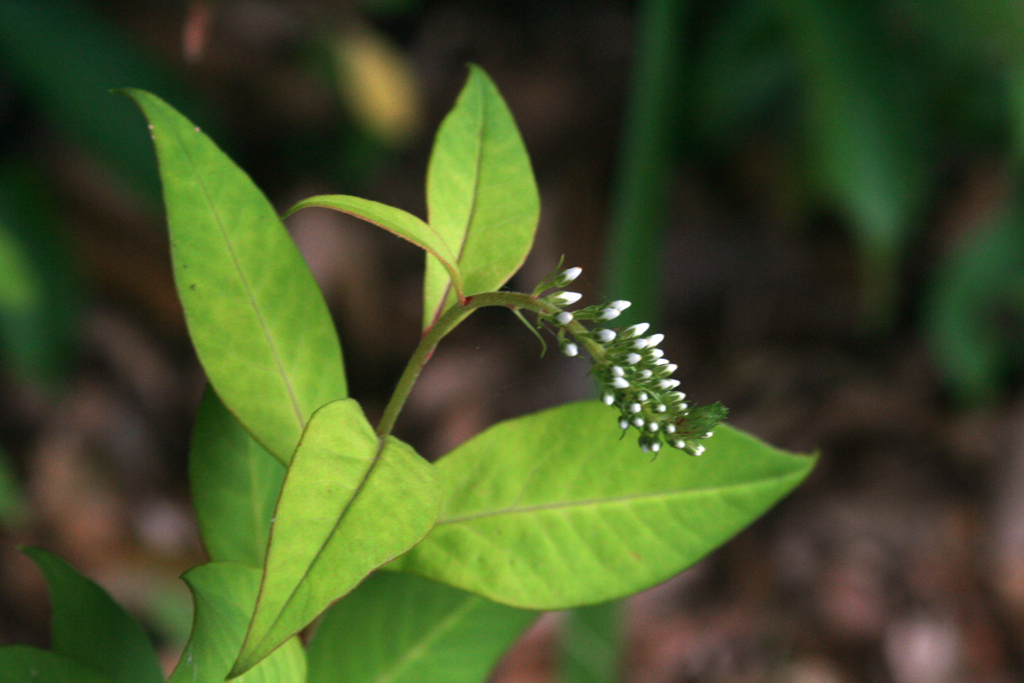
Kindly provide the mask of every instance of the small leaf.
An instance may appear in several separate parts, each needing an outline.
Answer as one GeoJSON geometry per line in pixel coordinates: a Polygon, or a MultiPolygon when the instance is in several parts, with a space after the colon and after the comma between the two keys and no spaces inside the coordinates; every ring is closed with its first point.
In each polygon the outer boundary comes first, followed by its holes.
{"type": "Polygon", "coordinates": [[[99,586],[79,574],[61,559],[39,548],[25,548],[24,552],[35,562],[45,577],[52,605],[51,645],[54,652],[88,665],[115,683],[162,683],[163,677],[155,652],[148,638],[136,622],[99,586]]]}
{"type": "Polygon", "coordinates": [[[1011,371],[1020,368],[1023,361],[1020,330],[1006,324],[1007,319],[1024,318],[1024,281],[1020,265],[1024,262],[1024,201],[1016,198],[1008,204],[981,218],[970,233],[939,263],[926,289],[922,325],[934,359],[957,399],[966,404],[978,404],[995,401],[1011,371]]]}
{"type": "MultiPolygon", "coordinates": [[[[214,562],[195,567],[182,576],[194,595],[195,611],[192,635],[168,683],[223,683],[242,644],[259,590],[260,570],[231,562],[214,562]]],[[[304,683],[306,679],[306,661],[301,643],[297,637],[291,639],[239,679],[235,683],[304,683]]]]}
{"type": "Polygon", "coordinates": [[[187,119],[157,97],[144,91],[127,90],[149,120],[160,168],[168,220],[175,279],[191,338],[203,367],[222,401],[254,437],[284,464],[288,463],[308,418],[320,406],[347,395],[340,346],[327,306],[308,268],[268,200],[245,173],[187,119]]]}
{"type": "Polygon", "coordinates": [[[630,440],[621,440],[606,407],[598,402],[581,402],[500,423],[457,448],[434,465],[446,489],[445,506],[433,529],[422,542],[392,565],[511,605],[532,609],[555,610],[619,598],[650,587],[687,568],[747,526],[804,479],[815,460],[783,453],[723,424],[716,429],[704,456],[696,460],[668,449],[653,461],[630,440]]]}
{"type": "Polygon", "coordinates": [[[433,467],[402,442],[390,436],[380,442],[356,401],[348,399],[328,404],[315,413],[307,427],[285,479],[272,530],[261,591],[244,646],[233,671],[234,676],[246,670],[288,638],[306,626],[332,603],[353,589],[370,572],[408,550],[426,534],[436,518],[441,499],[433,467]]]}
{"type": "MultiPolygon", "coordinates": [[[[499,289],[519,269],[531,248],[539,217],[539,195],[528,155],[512,116],[496,87],[479,67],[471,66],[469,78],[453,109],[443,121],[437,133],[427,173],[428,222],[457,256],[464,296],[499,289]]],[[[430,327],[457,298],[448,273],[437,259],[428,254],[424,290],[424,328],[430,327]]]]}
{"type": "Polygon", "coordinates": [[[240,562],[253,567],[262,567],[265,558],[272,516],[285,475],[285,468],[254,440],[251,436],[223,405],[209,386],[201,403],[196,419],[189,456],[189,477],[193,503],[204,545],[211,560],[240,562]]]}
{"type": "Polygon", "coordinates": [[[461,278],[456,262],[456,258],[448,245],[434,229],[417,217],[400,209],[377,202],[347,195],[319,195],[301,201],[291,208],[283,217],[287,217],[301,209],[309,207],[327,208],[351,215],[378,226],[420,247],[436,258],[444,267],[455,286],[457,293],[461,291],[461,278]]]}
{"type": "Polygon", "coordinates": [[[424,111],[423,92],[410,58],[381,31],[364,22],[348,22],[331,43],[331,51],[336,72],[339,94],[356,121],[364,129],[389,146],[397,148],[406,144],[421,128],[424,111]]]}
{"type": "Polygon", "coordinates": [[[26,521],[30,513],[28,505],[16,474],[14,466],[5,450],[0,446],[0,525],[16,527],[26,521]]]}
{"type": "Polygon", "coordinates": [[[0,672],[4,683],[38,683],[42,681],[46,683],[114,683],[113,680],[72,658],[63,656],[56,653],[24,645],[8,645],[0,648],[0,672]]]}
{"type": "Polygon", "coordinates": [[[309,683],[333,683],[340,680],[349,683],[418,683],[478,683],[485,680],[499,658],[537,617],[537,613],[497,604],[478,596],[408,574],[380,572],[369,577],[357,588],[327,611],[307,649],[309,664],[309,683]]]}
{"type": "Polygon", "coordinates": [[[69,268],[70,255],[64,237],[57,228],[60,221],[53,208],[59,203],[37,170],[13,160],[0,166],[0,352],[6,365],[17,374],[37,381],[50,388],[57,388],[65,376],[78,335],[76,323],[79,296],[75,284],[74,268],[69,268]]]}
{"type": "Polygon", "coordinates": [[[37,276],[23,247],[4,223],[0,221],[0,310],[7,309],[17,312],[35,309],[39,304],[42,297],[37,276]]]}

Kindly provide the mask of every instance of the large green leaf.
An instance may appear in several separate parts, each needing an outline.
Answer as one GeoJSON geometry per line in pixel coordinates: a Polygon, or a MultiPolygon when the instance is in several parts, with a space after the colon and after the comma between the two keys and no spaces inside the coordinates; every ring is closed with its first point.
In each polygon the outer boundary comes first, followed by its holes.
{"type": "Polygon", "coordinates": [[[339,343],[327,306],[309,270],[268,200],[249,178],[197,127],[156,96],[139,90],[126,90],[148,118],[159,162],[169,226],[175,278],[193,343],[210,381],[227,407],[267,450],[287,465],[309,416],[320,406],[347,395],[339,343]]]}
{"type": "Polygon", "coordinates": [[[518,609],[495,603],[478,596],[408,574],[379,571],[367,579],[355,590],[327,611],[307,649],[309,665],[308,683],[437,683],[478,683],[484,681],[500,656],[538,616],[536,612],[518,609]]]}
{"type": "Polygon", "coordinates": [[[204,545],[211,560],[240,562],[253,567],[262,567],[265,558],[272,516],[285,475],[285,468],[257,443],[235,418],[226,409],[211,389],[207,388],[198,412],[193,432],[189,460],[189,475],[193,504],[204,545]]]}
{"type": "Polygon", "coordinates": [[[422,248],[440,262],[455,285],[456,293],[461,293],[461,280],[455,256],[448,244],[432,227],[414,215],[397,208],[362,198],[344,195],[318,195],[299,202],[284,214],[285,218],[301,209],[311,207],[327,208],[351,215],[376,225],[422,248]]]}
{"type": "Polygon", "coordinates": [[[51,600],[51,647],[55,653],[78,661],[92,668],[115,683],[162,683],[163,677],[155,652],[148,638],[139,626],[102,588],[79,574],[61,559],[39,548],[27,548],[23,551],[36,563],[45,577],[51,600]]]}
{"type": "MultiPolygon", "coordinates": [[[[256,602],[260,579],[260,570],[232,562],[214,562],[193,568],[183,576],[193,593],[195,605],[195,613],[192,635],[168,683],[221,683],[225,680],[244,639],[248,623],[256,602]]],[[[301,642],[296,637],[289,640],[260,663],[240,677],[233,679],[233,683],[304,683],[306,679],[306,662],[301,642]]]]}
{"type": "MultiPolygon", "coordinates": [[[[471,65],[469,78],[453,109],[443,121],[437,133],[427,172],[428,222],[456,255],[465,296],[498,289],[519,269],[531,248],[539,217],[539,196],[528,155],[512,116],[496,87],[480,68],[471,65]]],[[[456,298],[448,273],[437,259],[428,254],[424,290],[424,328],[429,327],[456,298]]]]}
{"type": "Polygon", "coordinates": [[[579,402],[498,424],[454,450],[435,465],[445,488],[445,507],[427,538],[391,566],[478,593],[495,601],[526,608],[554,610],[623,597],[656,584],[685,569],[744,528],[794,488],[812,468],[814,459],[786,454],[723,424],[717,428],[702,458],[694,459],[668,449],[653,460],[628,439],[622,440],[614,425],[615,416],[600,402],[579,402]]]}
{"type": "Polygon", "coordinates": [[[42,681],[49,683],[113,683],[113,680],[74,659],[48,651],[24,645],[0,646],[0,679],[5,683],[38,683],[42,681]]]}
{"type": "Polygon", "coordinates": [[[333,602],[350,591],[370,572],[401,554],[423,538],[435,520],[440,506],[440,491],[432,466],[395,437],[378,438],[356,402],[348,398],[324,406],[312,416],[287,473],[275,515],[259,598],[246,641],[233,672],[242,673],[292,635],[306,626],[333,602]]]}

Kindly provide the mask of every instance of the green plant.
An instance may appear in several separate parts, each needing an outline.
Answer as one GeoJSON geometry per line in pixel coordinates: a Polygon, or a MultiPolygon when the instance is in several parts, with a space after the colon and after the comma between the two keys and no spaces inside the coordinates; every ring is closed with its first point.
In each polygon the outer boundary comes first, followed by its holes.
{"type": "MultiPolygon", "coordinates": [[[[580,296],[562,290],[580,271],[556,271],[529,294],[499,291],[530,251],[540,205],[526,150],[499,92],[481,70],[473,67],[466,87],[438,132],[427,176],[428,222],[393,207],[348,196],[313,197],[291,209],[322,205],[361,217],[426,250],[423,337],[375,429],[348,395],[340,344],[316,284],[270,203],[243,172],[187,119],[149,92],[126,90],[147,117],[158,155],[177,286],[193,343],[211,382],[196,421],[190,457],[190,477],[196,514],[210,561],[184,574],[195,602],[194,631],[171,681],[259,681],[414,680],[479,681],[540,610],[556,610],[620,598],[660,582],[689,566],[742,529],[795,487],[810,471],[814,459],[785,454],[719,422],[725,408],[690,406],[669,376],[674,370],[642,323],[617,332],[602,326],[629,305],[623,301],[566,311],[580,296]],[[532,313],[568,356],[587,351],[603,400],[570,404],[498,424],[431,464],[390,432],[417,375],[442,337],[483,305],[532,313]],[[703,458],[654,457],[663,443],[703,458]],[[323,615],[305,647],[297,635],[323,615]],[[620,437],[626,429],[637,429],[641,449],[620,437]],[[618,430],[607,406],[618,408],[618,430]]],[[[28,550],[47,578],[53,605],[52,651],[13,645],[0,650],[3,680],[159,681],[159,666],[140,629],[105,593],[51,554],[28,550]]]]}

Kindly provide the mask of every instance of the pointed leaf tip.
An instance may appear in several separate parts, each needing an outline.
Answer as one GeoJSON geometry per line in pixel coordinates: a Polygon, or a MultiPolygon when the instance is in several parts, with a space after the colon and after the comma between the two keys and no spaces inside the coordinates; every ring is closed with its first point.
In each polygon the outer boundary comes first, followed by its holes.
{"type": "Polygon", "coordinates": [[[254,437],[286,465],[310,416],[319,406],[347,395],[340,345],[329,311],[315,280],[272,205],[244,171],[190,121],[157,96],[129,88],[125,91],[142,110],[148,121],[158,159],[168,223],[175,280],[194,347],[210,381],[224,403],[254,437]]]}

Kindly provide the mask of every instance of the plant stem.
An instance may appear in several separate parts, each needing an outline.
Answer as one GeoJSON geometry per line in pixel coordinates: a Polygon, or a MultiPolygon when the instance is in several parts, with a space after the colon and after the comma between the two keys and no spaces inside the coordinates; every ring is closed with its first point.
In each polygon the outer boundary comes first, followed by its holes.
{"type": "MultiPolygon", "coordinates": [[[[423,367],[432,355],[439,342],[475,309],[490,306],[502,306],[515,309],[524,309],[547,315],[553,315],[561,311],[557,307],[530,295],[514,292],[487,292],[468,297],[463,303],[457,304],[448,309],[426,333],[412,355],[383,413],[376,430],[378,438],[390,434],[411,390],[423,367]]],[[[586,345],[591,354],[603,354],[603,349],[590,339],[580,336],[580,341],[586,345]]],[[[576,337],[587,330],[578,321],[573,321],[566,327],[576,337]]]]}

